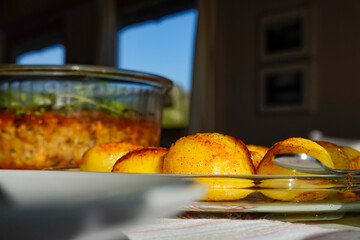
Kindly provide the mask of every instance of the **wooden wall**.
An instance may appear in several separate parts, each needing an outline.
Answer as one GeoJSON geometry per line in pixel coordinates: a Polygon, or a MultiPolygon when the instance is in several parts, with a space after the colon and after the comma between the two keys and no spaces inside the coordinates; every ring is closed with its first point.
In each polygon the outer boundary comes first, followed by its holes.
{"type": "Polygon", "coordinates": [[[222,132],[233,135],[249,143],[271,145],[277,141],[294,136],[307,137],[309,132],[313,129],[318,129],[323,131],[325,135],[360,139],[360,97],[359,93],[360,85],[360,2],[355,0],[327,0],[302,1],[296,0],[257,0],[255,1],[220,1],[220,14],[217,20],[222,38],[220,45],[221,53],[217,53],[221,58],[221,76],[217,79],[224,85],[223,92],[217,95],[225,97],[224,104],[217,109],[217,113],[223,115],[222,120],[217,122],[216,131],[222,132]],[[259,109],[259,73],[262,67],[259,58],[259,19],[266,14],[274,14],[293,10],[306,7],[309,11],[310,28],[310,51],[307,57],[311,67],[311,91],[313,91],[311,111],[304,113],[290,112],[263,114],[259,109]]]}

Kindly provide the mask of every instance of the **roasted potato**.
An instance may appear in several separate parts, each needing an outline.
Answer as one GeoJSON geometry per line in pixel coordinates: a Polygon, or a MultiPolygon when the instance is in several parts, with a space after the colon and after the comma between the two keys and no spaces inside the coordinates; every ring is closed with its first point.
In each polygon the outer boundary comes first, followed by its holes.
{"type": "Polygon", "coordinates": [[[168,150],[167,148],[154,147],[152,148],[144,148],[130,152],[121,157],[115,164],[111,172],[137,173],[163,173],[163,159],[168,150]]]}
{"type": "Polygon", "coordinates": [[[256,169],[267,152],[269,148],[267,147],[255,145],[247,145],[247,147],[250,153],[251,157],[251,159],[255,168],[256,169]]]}
{"type": "MultiPolygon", "coordinates": [[[[179,139],[170,148],[168,153],[164,159],[163,172],[175,174],[254,174],[255,172],[253,164],[251,160],[250,154],[245,144],[241,141],[229,136],[216,133],[199,133],[194,135],[190,135],[179,139]]],[[[240,188],[252,187],[253,183],[245,180],[240,183],[238,179],[234,184],[234,180],[222,178],[199,178],[198,180],[209,185],[209,191],[204,200],[232,200],[246,197],[252,191],[248,190],[237,190],[240,188]]]]}
{"type": "Polygon", "coordinates": [[[360,156],[356,157],[352,159],[351,158],[350,165],[350,169],[360,169],[360,156]]]}
{"type": "Polygon", "coordinates": [[[334,166],[333,167],[333,168],[338,169],[349,169],[350,164],[350,160],[348,156],[343,149],[343,148],[333,143],[328,142],[324,141],[316,141],[316,143],[320,145],[324,148],[325,148],[328,153],[329,153],[334,166]]]}
{"type": "Polygon", "coordinates": [[[313,141],[307,139],[301,138],[290,138],[283,141],[277,142],[274,146],[270,148],[265,156],[259,165],[256,172],[257,174],[288,175],[295,175],[293,174],[301,175],[305,174],[300,172],[295,172],[291,170],[278,166],[273,163],[274,155],[278,154],[291,153],[305,153],[318,159],[324,164],[330,168],[334,168],[334,164],[330,154],[324,147],[317,143],[313,141]]]}
{"type": "Polygon", "coordinates": [[[254,174],[254,167],[251,161],[250,154],[245,144],[241,141],[229,136],[216,133],[199,133],[194,135],[190,135],[179,139],[171,147],[164,160],[164,173],[189,174],[254,174]]]}
{"type": "Polygon", "coordinates": [[[265,156],[265,155],[269,149],[268,147],[258,145],[248,144],[247,147],[249,151],[251,151],[258,152],[260,155],[265,156]]]}
{"type": "MultiPolygon", "coordinates": [[[[305,153],[318,159],[327,166],[333,168],[334,166],[334,162],[331,156],[334,155],[339,162],[341,155],[333,153],[334,145],[321,142],[322,145],[316,142],[302,138],[290,138],[277,143],[272,147],[270,148],[257,169],[257,174],[284,175],[307,175],[304,173],[298,172],[278,166],[273,163],[274,155],[285,153],[305,153]],[[330,150],[328,152],[326,148],[330,150]]],[[[270,198],[285,201],[300,201],[319,200],[328,196],[329,192],[325,190],[323,191],[312,192],[301,190],[296,190],[298,186],[309,188],[324,189],[331,187],[324,181],[319,181],[315,182],[304,180],[295,179],[290,185],[284,186],[284,189],[291,189],[289,190],[281,190],[277,191],[271,188],[283,188],[280,186],[276,186],[275,184],[277,180],[270,179],[272,180],[265,180],[258,186],[264,188],[270,188],[269,190],[260,190],[264,195],[270,198]]]]}
{"type": "Polygon", "coordinates": [[[345,152],[348,157],[350,161],[350,165],[349,168],[352,169],[360,169],[360,152],[357,150],[351,147],[344,146],[340,148],[345,152]]]}
{"type": "Polygon", "coordinates": [[[111,172],[116,161],[121,157],[127,153],[131,151],[143,148],[142,146],[123,142],[116,142],[112,143],[106,143],[94,146],[86,151],[83,156],[80,162],[80,170],[87,171],[111,172]]]}

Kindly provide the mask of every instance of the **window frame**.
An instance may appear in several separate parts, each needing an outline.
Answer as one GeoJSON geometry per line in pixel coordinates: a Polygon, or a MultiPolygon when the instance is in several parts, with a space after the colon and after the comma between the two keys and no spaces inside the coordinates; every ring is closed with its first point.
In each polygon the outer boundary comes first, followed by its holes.
{"type": "Polygon", "coordinates": [[[8,63],[16,63],[17,56],[30,51],[34,51],[57,44],[61,44],[65,46],[65,39],[63,15],[63,10],[55,14],[50,11],[43,14],[39,13],[19,19],[9,19],[7,24],[3,26],[3,31],[6,37],[6,51],[4,60],[8,63]]]}
{"type": "MultiPolygon", "coordinates": [[[[164,17],[188,10],[197,8],[196,4],[196,0],[163,0],[156,3],[149,5],[145,3],[139,5],[129,6],[125,8],[118,6],[117,31],[119,32],[124,28],[144,22],[154,20],[158,20],[164,17]]],[[[188,126],[182,127],[161,128],[161,140],[160,145],[164,147],[169,147],[180,137],[188,134],[188,126]]]]}
{"type": "MultiPolygon", "coordinates": [[[[68,48],[68,39],[67,18],[69,11],[80,8],[89,8],[92,13],[97,14],[95,9],[97,6],[89,1],[83,1],[77,0],[72,2],[68,1],[61,4],[56,2],[49,4],[48,9],[43,9],[43,12],[35,12],[20,19],[13,19],[9,18],[9,14],[2,16],[4,21],[0,25],[2,31],[5,37],[5,51],[3,60],[7,63],[15,63],[18,56],[27,52],[41,49],[56,44],[63,44],[66,50],[65,55],[65,63],[68,63],[68,59],[72,54],[68,48]]],[[[126,1],[114,0],[116,8],[116,32],[126,27],[142,22],[160,19],[168,15],[194,8],[196,8],[196,0],[136,0],[126,1]]],[[[10,3],[8,7],[14,7],[10,3]]],[[[114,66],[116,65],[116,60],[114,66]]]]}
{"type": "Polygon", "coordinates": [[[118,1],[117,4],[118,11],[117,24],[118,31],[121,31],[121,29],[135,24],[152,20],[157,20],[169,15],[195,8],[196,8],[196,0],[163,0],[155,1],[137,0],[132,3],[121,4],[121,1],[118,1]]]}

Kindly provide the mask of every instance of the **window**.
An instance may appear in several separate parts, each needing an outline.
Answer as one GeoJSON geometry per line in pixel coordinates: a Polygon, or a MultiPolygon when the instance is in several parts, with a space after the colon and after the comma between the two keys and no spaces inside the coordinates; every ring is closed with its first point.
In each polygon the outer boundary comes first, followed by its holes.
{"type": "Polygon", "coordinates": [[[119,45],[118,60],[120,68],[147,72],[160,75],[168,78],[173,81],[175,86],[169,95],[171,104],[171,107],[166,107],[164,111],[163,122],[163,127],[186,127],[188,122],[193,60],[197,19],[197,11],[193,9],[166,16],[156,21],[148,21],[121,29],[118,33],[119,45]]]}
{"type": "Polygon", "coordinates": [[[16,63],[19,64],[48,64],[61,65],[65,63],[65,48],[64,46],[60,44],[56,44],[48,47],[43,48],[39,50],[36,50],[24,53],[20,55],[16,58],[16,63]]]}

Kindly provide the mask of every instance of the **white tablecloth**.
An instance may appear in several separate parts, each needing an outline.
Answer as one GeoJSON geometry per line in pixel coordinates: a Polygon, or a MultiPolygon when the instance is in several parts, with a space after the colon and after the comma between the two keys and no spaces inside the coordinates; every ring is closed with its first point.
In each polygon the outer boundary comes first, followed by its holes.
{"type": "Polygon", "coordinates": [[[274,239],[279,240],[338,240],[342,239],[351,240],[360,239],[360,231],[349,229],[331,229],[310,225],[289,223],[285,222],[264,220],[241,220],[219,219],[160,219],[151,224],[143,225],[125,232],[126,235],[132,240],[178,240],[193,239],[216,240],[244,239],[249,240],[253,239],[262,240],[274,239]]]}

